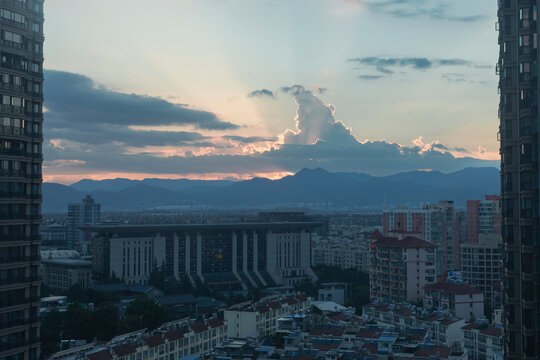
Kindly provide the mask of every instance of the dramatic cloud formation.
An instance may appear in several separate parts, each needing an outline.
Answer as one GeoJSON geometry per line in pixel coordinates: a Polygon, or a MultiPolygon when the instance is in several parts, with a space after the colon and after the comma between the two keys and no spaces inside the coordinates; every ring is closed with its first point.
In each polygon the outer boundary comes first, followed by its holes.
{"type": "Polygon", "coordinates": [[[334,107],[331,105],[326,105],[316,96],[310,91],[299,85],[295,85],[291,87],[283,87],[282,91],[289,93],[293,96],[298,106],[297,112],[295,120],[296,124],[296,130],[286,130],[280,137],[284,144],[296,144],[311,145],[321,141],[333,144],[356,143],[357,141],[350,129],[346,128],[344,124],[334,118],[334,107]]]}
{"type": "MultiPolygon", "coordinates": [[[[295,130],[287,130],[276,138],[223,132],[216,136],[194,131],[144,131],[135,129],[129,126],[154,124],[154,116],[146,119],[132,111],[131,106],[142,107],[147,98],[134,95],[124,95],[101,89],[87,88],[93,82],[86,80],[87,86],[66,83],[66,79],[88,79],[79,75],[47,72],[47,90],[44,136],[45,175],[57,179],[63,176],[72,178],[100,174],[105,177],[110,173],[162,175],[171,174],[207,177],[212,174],[240,177],[269,174],[295,172],[305,167],[321,167],[331,171],[355,171],[378,175],[385,175],[399,172],[429,168],[442,171],[454,171],[470,166],[497,166],[498,162],[472,158],[473,154],[466,150],[443,145],[436,141],[427,144],[421,137],[414,140],[411,147],[380,140],[358,141],[350,129],[334,117],[334,106],[322,101],[314,92],[299,85],[281,88],[297,103],[295,130]],[[113,119],[111,114],[106,113],[112,101],[100,92],[119,99],[113,113],[129,112],[133,118],[133,122],[124,116],[121,120],[113,119]],[[71,104],[63,105],[59,95],[68,97],[71,104]],[[96,112],[104,113],[102,118],[93,120],[96,112]],[[57,89],[66,85],[72,91],[66,95],[66,89],[57,89]],[[84,99],[90,92],[94,99],[84,99]],[[84,91],[76,90],[77,86],[82,87],[84,91]]],[[[212,119],[211,113],[191,110],[180,107],[180,111],[174,119],[195,118],[212,119]]],[[[487,158],[488,154],[481,148],[473,156],[487,158]]],[[[155,124],[170,124],[171,120],[156,118],[155,124]]],[[[157,101],[158,106],[168,107],[174,105],[157,101]]],[[[213,117],[213,125],[221,126],[219,119],[213,117]]],[[[147,109],[145,113],[161,111],[158,109],[147,109]]]]}
{"type": "Polygon", "coordinates": [[[450,10],[451,1],[447,0],[343,0],[347,4],[365,7],[374,12],[378,12],[397,17],[404,18],[420,17],[429,18],[436,20],[444,20],[462,22],[472,22],[485,19],[486,15],[459,15],[453,14],[450,10]]]}
{"type": "Polygon", "coordinates": [[[190,125],[201,129],[218,130],[237,129],[237,125],[227,122],[221,121],[215,114],[204,111],[189,109],[184,105],[177,105],[158,98],[140,95],[115,92],[98,86],[89,78],[82,75],[65,72],[46,70],[45,75],[44,90],[47,95],[47,107],[50,111],[49,119],[55,121],[67,121],[80,124],[102,124],[123,126],[146,125],[190,125]]]}
{"type": "Polygon", "coordinates": [[[246,96],[250,97],[266,97],[275,98],[275,96],[273,92],[267,89],[259,89],[261,90],[256,90],[251,92],[246,96]]]}

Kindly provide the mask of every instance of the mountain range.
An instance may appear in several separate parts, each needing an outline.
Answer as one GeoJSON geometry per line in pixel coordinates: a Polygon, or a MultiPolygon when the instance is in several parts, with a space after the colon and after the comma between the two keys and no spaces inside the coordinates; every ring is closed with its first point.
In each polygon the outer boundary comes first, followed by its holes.
{"type": "Polygon", "coordinates": [[[88,194],[92,195],[105,211],[122,210],[142,210],[156,208],[196,208],[201,207],[224,208],[264,208],[280,206],[295,206],[335,209],[371,207],[376,208],[400,205],[415,205],[442,200],[454,200],[458,206],[464,206],[467,199],[481,199],[488,194],[498,194],[500,190],[500,178],[498,168],[487,168],[468,168],[452,173],[447,174],[435,171],[417,171],[401,173],[389,176],[377,177],[361,173],[332,173],[322,169],[304,169],[293,175],[274,180],[259,178],[236,182],[223,180],[154,179],[134,180],[120,178],[96,181],[85,179],[69,186],[53,183],[43,183],[43,212],[66,212],[68,203],[80,202],[88,194]]]}

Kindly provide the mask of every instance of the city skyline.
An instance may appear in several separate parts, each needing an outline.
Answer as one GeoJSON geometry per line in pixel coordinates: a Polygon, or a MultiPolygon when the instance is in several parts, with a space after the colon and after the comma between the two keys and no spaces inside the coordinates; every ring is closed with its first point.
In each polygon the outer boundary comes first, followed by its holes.
{"type": "Polygon", "coordinates": [[[426,168],[448,172],[471,166],[498,166],[496,63],[496,4],[483,0],[471,5],[462,1],[377,2],[346,0],[316,1],[155,1],[129,1],[129,18],[118,17],[126,8],[128,2],[81,1],[69,3],[51,0],[44,5],[47,16],[45,52],[45,105],[44,180],[70,184],[82,178],[147,177],[227,178],[242,179],[257,176],[277,178],[307,167],[321,167],[331,171],[355,171],[381,175],[426,168]],[[95,18],[100,18],[100,27],[92,25],[95,18]]]}

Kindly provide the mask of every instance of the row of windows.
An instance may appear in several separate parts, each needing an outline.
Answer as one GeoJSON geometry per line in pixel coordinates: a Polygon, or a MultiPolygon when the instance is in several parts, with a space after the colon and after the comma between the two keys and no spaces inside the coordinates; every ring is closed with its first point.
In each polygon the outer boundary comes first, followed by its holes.
{"type": "Polygon", "coordinates": [[[31,61],[21,56],[8,54],[3,54],[1,60],[2,67],[8,68],[21,71],[31,71],[37,73],[41,73],[42,65],[41,63],[31,61]]]}

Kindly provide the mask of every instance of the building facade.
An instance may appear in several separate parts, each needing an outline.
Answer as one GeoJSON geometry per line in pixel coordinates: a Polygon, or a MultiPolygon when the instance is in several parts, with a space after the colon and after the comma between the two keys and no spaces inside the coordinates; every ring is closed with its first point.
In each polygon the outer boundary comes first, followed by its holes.
{"type": "Polygon", "coordinates": [[[500,129],[501,177],[501,203],[503,248],[504,260],[503,264],[504,314],[504,355],[506,359],[531,359],[538,358],[540,351],[540,299],[535,292],[539,287],[537,259],[540,254],[539,216],[538,127],[538,41],[537,19],[538,1],[506,0],[498,2],[498,22],[500,54],[498,64],[500,102],[499,107],[500,129]]]}
{"type": "Polygon", "coordinates": [[[98,225],[101,221],[101,205],[96,203],[92,197],[88,194],[81,204],[69,204],[68,207],[68,245],[69,249],[74,249],[80,251],[86,252],[86,248],[91,240],[91,232],[79,230],[81,226],[93,226],[98,225]]]}
{"type": "Polygon", "coordinates": [[[466,243],[461,245],[462,278],[466,282],[481,290],[484,294],[485,299],[489,301],[492,308],[495,309],[500,308],[502,303],[501,294],[501,277],[502,273],[501,268],[502,262],[501,247],[501,239],[500,235],[493,235],[481,234],[477,243],[466,243]]]}
{"type": "Polygon", "coordinates": [[[441,282],[432,284],[426,285],[423,301],[424,308],[428,310],[432,310],[449,311],[457,317],[468,320],[478,318],[484,316],[484,294],[478,289],[469,285],[461,283],[441,282]]]}
{"type": "Polygon", "coordinates": [[[500,226],[500,196],[494,195],[486,195],[484,200],[468,200],[466,204],[467,208],[467,235],[466,242],[471,243],[478,243],[480,234],[496,235],[500,235],[501,231],[500,226]]]}
{"type": "Polygon", "coordinates": [[[288,315],[294,314],[306,311],[310,308],[310,299],[303,295],[294,295],[296,296],[278,297],[274,296],[264,298],[255,303],[248,302],[234,305],[224,311],[224,318],[228,325],[228,336],[231,338],[247,338],[251,337],[255,338],[272,335],[278,328],[278,319],[288,315]]]}
{"type": "Polygon", "coordinates": [[[78,259],[42,259],[41,265],[42,263],[43,284],[56,292],[64,292],[76,284],[82,288],[86,288],[92,286],[92,262],[78,259]]]}
{"type": "Polygon", "coordinates": [[[381,299],[393,302],[417,302],[422,300],[425,286],[436,282],[436,245],[412,236],[407,236],[401,239],[394,237],[385,237],[379,234],[372,237],[371,254],[370,291],[370,299],[381,299]]]}
{"type": "Polygon", "coordinates": [[[271,223],[218,224],[206,225],[108,226],[87,227],[86,230],[97,233],[92,242],[94,267],[95,272],[104,277],[117,277],[129,284],[137,284],[146,283],[151,272],[157,268],[178,279],[186,277],[194,284],[200,282],[226,290],[246,289],[250,286],[261,287],[280,285],[293,285],[305,279],[315,280],[316,276],[311,269],[311,229],[319,225],[316,223],[271,223]]]}
{"type": "Polygon", "coordinates": [[[40,288],[39,265],[41,212],[42,148],[43,58],[43,0],[1,0],[0,5],[0,360],[36,360],[39,356],[39,306],[40,288]]]}
{"type": "Polygon", "coordinates": [[[460,245],[463,240],[465,233],[465,213],[461,210],[455,209],[453,201],[441,201],[437,204],[424,205],[421,209],[410,209],[405,207],[399,208],[384,212],[382,217],[384,235],[388,236],[392,233],[400,232],[403,233],[414,233],[423,240],[433,243],[438,246],[437,276],[443,276],[449,271],[460,269],[460,245]]]}

